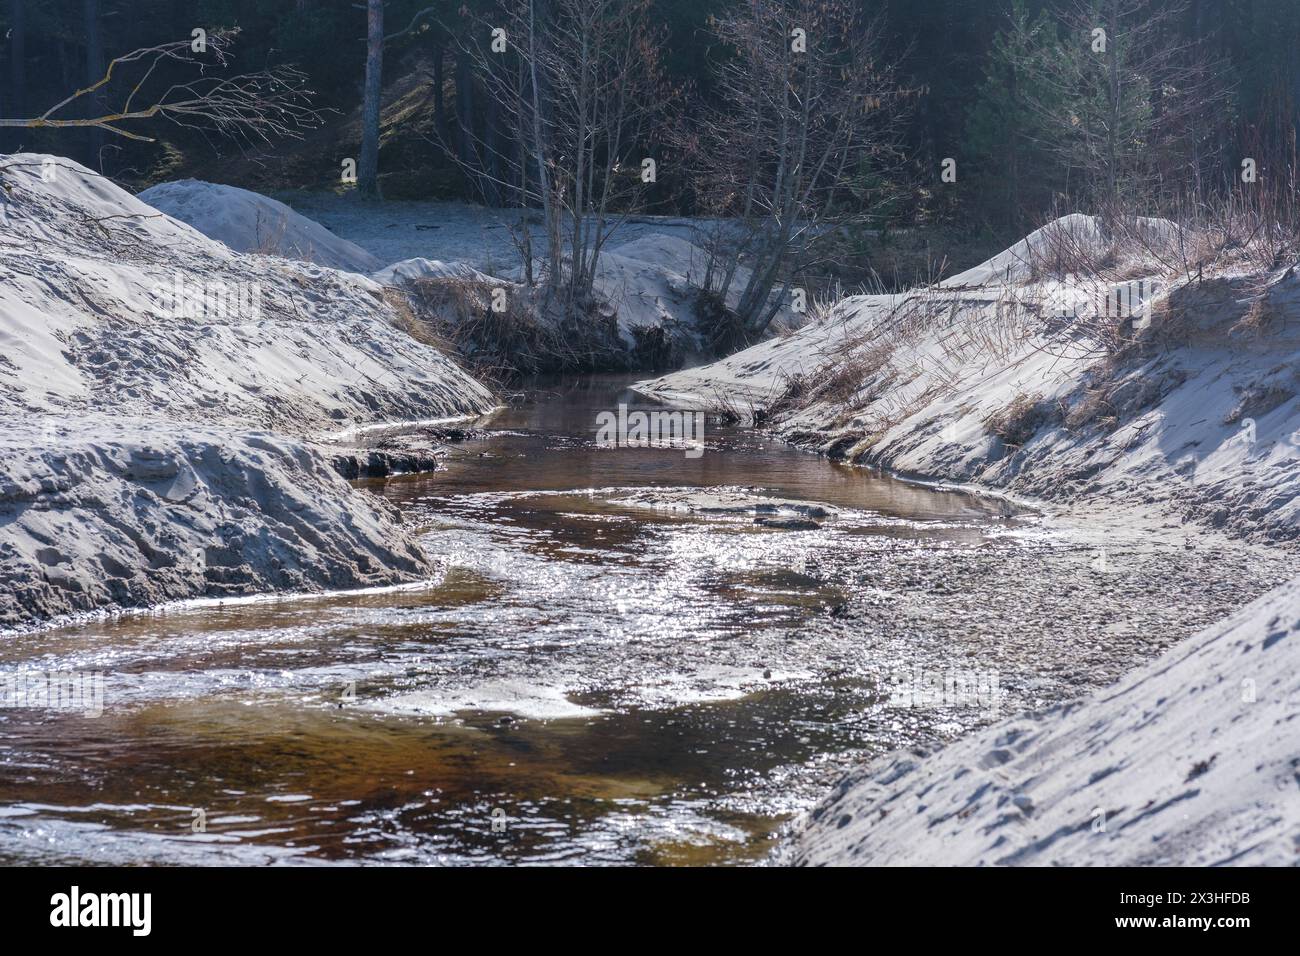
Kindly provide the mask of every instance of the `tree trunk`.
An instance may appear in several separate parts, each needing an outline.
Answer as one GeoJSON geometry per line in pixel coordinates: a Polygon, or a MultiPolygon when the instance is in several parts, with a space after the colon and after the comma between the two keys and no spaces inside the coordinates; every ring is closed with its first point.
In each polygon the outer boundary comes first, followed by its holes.
{"type": "Polygon", "coordinates": [[[434,111],[435,129],[440,141],[444,146],[448,145],[449,130],[446,113],[444,92],[445,84],[444,66],[445,56],[445,45],[440,35],[434,46],[433,57],[434,111]]]}
{"type": "Polygon", "coordinates": [[[544,42],[542,23],[546,22],[548,15],[546,0],[529,0],[529,78],[531,94],[530,113],[533,130],[532,146],[537,172],[539,190],[542,198],[543,214],[547,238],[548,268],[544,306],[549,306],[551,294],[560,278],[561,262],[561,220],[552,191],[550,174],[546,163],[548,115],[544,110],[548,92],[542,88],[538,64],[544,42]]]}
{"type": "Polygon", "coordinates": [[[383,0],[368,0],[367,15],[367,54],[363,100],[361,153],[358,172],[358,190],[363,197],[376,199],[381,197],[378,176],[379,142],[384,31],[384,11],[383,0]]]}
{"type": "Polygon", "coordinates": [[[1114,202],[1118,199],[1118,141],[1122,107],[1119,68],[1119,43],[1118,0],[1112,0],[1109,8],[1108,25],[1109,77],[1111,114],[1107,140],[1107,193],[1109,201],[1114,202]]]}
{"type": "Polygon", "coordinates": [[[500,132],[500,110],[497,98],[489,95],[486,99],[484,140],[485,144],[484,161],[485,170],[484,183],[484,195],[485,203],[494,208],[502,207],[501,192],[500,132]]]}
{"type": "MultiPolygon", "coordinates": [[[[19,117],[26,115],[26,102],[25,45],[24,0],[10,0],[11,43],[10,52],[11,80],[7,106],[12,116],[19,117]]],[[[16,131],[13,135],[12,149],[16,150],[22,147],[22,131],[16,131]]]]}
{"type": "MultiPolygon", "coordinates": [[[[1014,130],[1009,144],[1010,154],[1009,158],[1010,162],[1009,179],[1008,225],[1013,232],[1021,226],[1020,156],[1022,147],[1022,133],[1018,130],[1014,130]]],[[[1011,101],[1018,114],[1020,105],[1019,70],[1013,64],[1010,68],[1010,91],[1011,101]]]]}
{"type": "Polygon", "coordinates": [[[455,62],[456,108],[458,129],[457,146],[458,159],[475,191],[481,193],[481,185],[478,174],[480,167],[475,141],[474,118],[475,119],[473,61],[469,52],[457,50],[455,62]]]}

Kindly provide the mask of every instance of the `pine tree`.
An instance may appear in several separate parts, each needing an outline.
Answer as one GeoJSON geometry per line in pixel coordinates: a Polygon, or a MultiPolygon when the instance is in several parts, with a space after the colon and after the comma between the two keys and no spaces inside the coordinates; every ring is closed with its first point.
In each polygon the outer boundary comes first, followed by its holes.
{"type": "Polygon", "coordinates": [[[1070,0],[1062,15],[1059,42],[1049,58],[1033,57],[1026,65],[1035,78],[1029,95],[1045,145],[1066,169],[1070,194],[1105,209],[1131,210],[1156,206],[1162,198],[1191,189],[1213,154],[1231,92],[1230,74],[1222,64],[1212,61],[1204,45],[1181,29],[1188,7],[1178,0],[1070,0]]]}
{"type": "Polygon", "coordinates": [[[1019,233],[1037,210],[1049,206],[1053,189],[1060,186],[1059,166],[1044,143],[1048,132],[1042,125],[1042,110],[1052,101],[1053,91],[1043,80],[1058,50],[1056,25],[1047,14],[1030,15],[1024,0],[1013,0],[1002,29],[997,33],[986,61],[984,78],[967,125],[967,140],[980,196],[987,205],[986,218],[1019,233]]]}

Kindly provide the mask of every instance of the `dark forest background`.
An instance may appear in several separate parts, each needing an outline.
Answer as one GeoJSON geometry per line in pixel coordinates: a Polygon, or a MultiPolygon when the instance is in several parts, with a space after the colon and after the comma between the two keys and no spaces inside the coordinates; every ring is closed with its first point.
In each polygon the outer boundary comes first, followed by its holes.
{"type": "MultiPolygon", "coordinates": [[[[249,148],[159,121],[147,131],[157,143],[137,143],[97,130],[0,130],[0,148],[64,153],[133,187],[187,175],[264,190],[337,188],[339,157],[357,156],[361,139],[360,111],[366,55],[366,10],[348,0],[0,0],[0,36],[4,36],[0,117],[34,117],[103,71],[106,60],[133,49],[188,37],[194,28],[238,27],[234,61],[243,72],[292,63],[305,73],[326,124],[298,139],[249,148]]],[[[900,80],[920,92],[901,129],[901,165],[870,187],[877,225],[928,225],[999,237],[1019,234],[1054,211],[1097,200],[1086,147],[1067,136],[1086,104],[1060,104],[1064,133],[1056,135],[1042,105],[1050,100],[1051,71],[1064,68],[1061,49],[1082,49],[1074,0],[856,0],[865,13],[883,18],[886,56],[897,63],[900,80]],[[940,163],[952,156],[961,172],[954,184],[940,186],[940,163]]],[[[1138,140],[1144,190],[1130,198],[1139,205],[1187,189],[1228,188],[1244,156],[1290,184],[1300,106],[1300,0],[1188,0],[1187,4],[1138,3],[1152,22],[1176,7],[1149,42],[1152,49],[1195,48],[1201,69],[1192,101],[1171,119],[1182,133],[1138,140]]],[[[450,0],[422,28],[388,42],[383,69],[384,105],[379,171],[385,198],[458,198],[493,201],[474,174],[474,150],[457,155],[460,128],[482,128],[488,108],[473,58],[463,51],[460,33],[492,17],[492,5],[481,0],[450,0]]],[[[662,59],[668,80],[687,93],[682,110],[702,109],[714,93],[710,63],[724,55],[708,30],[709,17],[728,6],[715,0],[652,0],[652,21],[663,29],[662,59]]],[[[660,213],[694,213],[698,184],[667,155],[645,208],[660,213]]],[[[387,0],[387,29],[399,32],[428,0],[387,0]]],[[[1152,60],[1143,95],[1158,115],[1163,65],[1152,60]]]]}

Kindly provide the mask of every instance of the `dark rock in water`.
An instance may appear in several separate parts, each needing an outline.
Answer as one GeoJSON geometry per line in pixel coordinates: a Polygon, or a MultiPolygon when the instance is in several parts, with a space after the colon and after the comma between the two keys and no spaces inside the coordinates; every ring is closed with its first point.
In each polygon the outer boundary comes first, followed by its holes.
{"type": "Polygon", "coordinates": [[[459,443],[474,440],[482,440],[488,437],[488,431],[482,428],[460,427],[437,427],[429,426],[422,429],[421,433],[425,438],[448,443],[459,443]]]}
{"type": "Polygon", "coordinates": [[[820,524],[810,519],[801,517],[767,517],[762,516],[754,518],[754,524],[769,528],[784,530],[816,530],[821,528],[820,524]]]}
{"type": "Polygon", "coordinates": [[[430,472],[438,470],[440,457],[435,451],[392,451],[380,449],[366,450],[353,450],[334,454],[330,460],[335,471],[342,477],[348,480],[363,478],[387,477],[396,474],[430,472]]]}
{"type": "Polygon", "coordinates": [[[808,518],[824,519],[830,517],[830,511],[818,505],[805,504],[785,502],[786,503],[761,503],[752,507],[755,513],[761,515],[776,515],[782,510],[795,512],[800,516],[808,518]]]}

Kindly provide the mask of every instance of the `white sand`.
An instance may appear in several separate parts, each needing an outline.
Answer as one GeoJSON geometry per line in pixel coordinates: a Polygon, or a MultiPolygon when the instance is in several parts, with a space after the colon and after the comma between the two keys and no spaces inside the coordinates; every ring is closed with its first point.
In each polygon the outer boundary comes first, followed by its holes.
{"type": "Polygon", "coordinates": [[[145,190],[137,196],[140,200],[239,252],[256,252],[306,261],[346,271],[367,273],[379,268],[379,261],[359,246],[335,235],[319,224],[299,214],[281,202],[260,194],[236,187],[190,179],[160,184],[145,190]]]}
{"type": "Polygon", "coordinates": [[[0,628],[113,606],[149,605],[200,595],[214,597],[270,590],[297,591],[375,586],[429,578],[435,572],[393,508],[375,496],[353,491],[314,448],[272,433],[99,414],[82,417],[33,417],[7,428],[0,441],[0,628]]]}
{"type": "MultiPolygon", "coordinates": [[[[139,197],[237,250],[266,249],[267,221],[282,223],[272,250],[277,254],[366,273],[384,285],[398,285],[411,279],[456,277],[510,287],[523,280],[521,258],[508,227],[519,219],[519,211],[486,209],[462,203],[390,201],[371,205],[346,196],[308,195],[291,198],[311,219],[266,196],[189,179],[153,187],[139,197]],[[349,250],[334,248],[344,242],[349,250]]],[[[710,222],[670,217],[641,217],[618,228],[598,262],[595,289],[615,313],[623,341],[629,348],[636,344],[635,330],[662,328],[689,353],[699,352],[704,345],[696,325],[695,288],[707,267],[706,252],[692,241],[710,222]]],[[[774,330],[798,325],[800,317],[783,307],[774,323],[774,330]]],[[[741,266],[729,298],[736,305],[749,271],[741,266]]]]}
{"type": "MultiPolygon", "coordinates": [[[[1203,283],[1180,282],[1157,299],[1151,348],[1111,366],[1086,343],[1062,341],[1037,314],[1012,325],[995,317],[1001,285],[890,295],[852,297],[842,300],[825,320],[711,363],[638,384],[639,392],[686,408],[727,405],[742,413],[772,407],[794,376],[803,376],[809,390],[856,362],[842,393],[769,421],[781,436],[904,475],[1001,489],[1022,497],[1065,502],[1100,500],[1133,505],[1261,538],[1294,538],[1300,529],[1300,327],[1284,318],[1300,313],[1300,276],[1282,271],[1268,276],[1227,276],[1203,283]],[[996,436],[989,421],[1021,397],[1036,402],[1044,414],[1017,446],[996,436]],[[1265,308],[1284,319],[1260,334],[1239,326],[1260,283],[1265,308]],[[1159,300],[1168,301],[1176,320],[1161,318],[1159,300]]],[[[1024,282],[1011,288],[1024,301],[1047,309],[1088,299],[1089,290],[1058,282],[1024,282]]],[[[992,266],[967,274],[971,280],[1000,272],[992,266]]]]}
{"type": "Polygon", "coordinates": [[[792,860],[799,865],[1092,865],[1125,866],[1294,865],[1300,849],[1300,661],[1300,580],[1295,580],[1176,646],[1105,691],[1040,715],[1007,720],[975,732],[925,759],[911,754],[894,754],[846,777],[811,814],[796,839],[792,860]]]}
{"type": "Polygon", "coordinates": [[[494,405],[493,396],[443,355],[397,328],[382,287],[361,276],[282,258],[241,254],[169,217],[68,159],[32,154],[0,157],[0,175],[8,189],[0,235],[0,408],[6,424],[0,461],[0,624],[30,623],[66,611],[270,589],[311,589],[397,583],[431,573],[426,560],[385,507],[330,474],[313,442],[323,435],[380,423],[477,415],[494,405]],[[192,565],[195,548],[221,553],[196,570],[192,565]]]}

